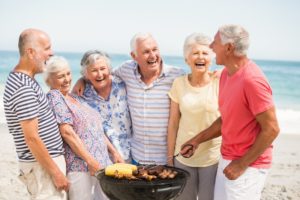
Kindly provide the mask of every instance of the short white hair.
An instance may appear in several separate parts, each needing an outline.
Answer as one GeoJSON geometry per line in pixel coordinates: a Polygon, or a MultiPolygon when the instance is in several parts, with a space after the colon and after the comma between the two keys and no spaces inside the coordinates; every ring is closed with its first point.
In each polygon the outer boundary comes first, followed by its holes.
{"type": "Polygon", "coordinates": [[[47,85],[49,86],[49,79],[51,74],[59,72],[65,69],[69,69],[70,71],[70,66],[68,62],[64,57],[58,56],[53,56],[47,61],[46,66],[46,70],[44,72],[44,79],[47,85]]]}
{"type": "Polygon", "coordinates": [[[247,53],[250,43],[249,38],[249,34],[242,26],[238,25],[225,25],[221,27],[220,27],[218,31],[223,45],[228,43],[232,43],[235,47],[234,55],[239,56],[243,56],[247,55],[247,53]]]}
{"type": "Polygon", "coordinates": [[[204,45],[209,47],[209,46],[212,41],[212,39],[208,36],[204,34],[200,33],[193,33],[186,37],[183,48],[183,53],[185,58],[187,57],[190,52],[192,47],[197,44],[200,45],[204,45]]]}
{"type": "Polygon", "coordinates": [[[148,38],[153,38],[153,36],[149,33],[138,33],[134,35],[131,40],[130,43],[131,52],[135,54],[135,56],[137,52],[136,49],[136,45],[138,40],[144,40],[148,38]]]}
{"type": "Polygon", "coordinates": [[[93,64],[98,60],[103,59],[105,60],[109,70],[110,73],[111,71],[111,63],[109,55],[105,52],[98,50],[90,50],[86,52],[85,53],[81,60],[81,74],[84,76],[86,76],[87,68],[93,64]]]}

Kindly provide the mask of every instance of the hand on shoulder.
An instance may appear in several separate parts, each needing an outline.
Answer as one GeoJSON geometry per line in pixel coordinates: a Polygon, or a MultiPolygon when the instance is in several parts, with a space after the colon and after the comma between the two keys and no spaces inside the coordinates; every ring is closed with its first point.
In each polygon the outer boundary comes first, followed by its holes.
{"type": "Polygon", "coordinates": [[[212,78],[220,78],[221,74],[223,69],[218,70],[210,71],[209,74],[212,78]]]}

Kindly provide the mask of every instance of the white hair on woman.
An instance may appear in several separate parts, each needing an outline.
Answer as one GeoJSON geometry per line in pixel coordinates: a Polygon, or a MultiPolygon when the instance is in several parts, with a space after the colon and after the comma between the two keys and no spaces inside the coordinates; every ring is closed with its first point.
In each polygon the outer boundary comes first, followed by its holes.
{"type": "Polygon", "coordinates": [[[192,34],[186,37],[183,48],[183,53],[185,58],[187,57],[191,50],[193,46],[199,44],[197,45],[202,45],[209,46],[212,41],[211,38],[204,34],[200,33],[192,33],[192,34]]]}
{"type": "Polygon", "coordinates": [[[109,70],[111,73],[111,63],[110,58],[107,53],[104,52],[99,50],[88,50],[83,56],[81,60],[81,73],[84,77],[86,75],[87,69],[88,67],[92,65],[98,60],[103,59],[105,60],[109,70]]]}
{"type": "Polygon", "coordinates": [[[221,41],[223,45],[228,43],[232,43],[233,44],[235,48],[234,55],[239,56],[243,56],[247,55],[247,53],[249,46],[250,43],[249,38],[249,34],[242,26],[238,25],[225,25],[221,27],[220,27],[218,31],[220,35],[221,41]]]}
{"type": "Polygon", "coordinates": [[[70,66],[68,62],[64,57],[58,56],[53,56],[47,61],[46,66],[46,70],[44,72],[44,79],[47,85],[49,86],[49,79],[51,75],[51,74],[59,72],[65,69],[69,69],[70,71],[70,66]]]}
{"type": "Polygon", "coordinates": [[[149,33],[138,33],[134,35],[131,40],[130,43],[131,52],[135,54],[135,56],[137,52],[136,51],[136,45],[138,40],[144,40],[148,38],[153,38],[153,36],[149,33]]]}

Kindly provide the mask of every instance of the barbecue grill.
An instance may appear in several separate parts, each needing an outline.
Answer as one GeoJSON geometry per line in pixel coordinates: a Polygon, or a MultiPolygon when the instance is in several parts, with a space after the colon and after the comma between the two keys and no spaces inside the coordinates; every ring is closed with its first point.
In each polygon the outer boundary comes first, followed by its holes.
{"type": "Polygon", "coordinates": [[[186,171],[175,167],[163,166],[179,173],[177,175],[174,179],[162,179],[158,178],[150,181],[142,179],[135,180],[121,179],[117,179],[113,177],[107,176],[105,175],[105,171],[101,170],[95,174],[100,183],[102,189],[105,194],[112,200],[162,200],[175,199],[181,192],[184,188],[186,183],[187,178],[189,177],[189,173],[186,171]]]}

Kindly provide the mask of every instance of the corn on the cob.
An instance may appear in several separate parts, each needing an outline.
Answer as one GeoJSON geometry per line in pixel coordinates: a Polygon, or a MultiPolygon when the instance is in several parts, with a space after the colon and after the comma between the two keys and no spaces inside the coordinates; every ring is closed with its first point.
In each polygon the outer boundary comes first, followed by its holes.
{"type": "Polygon", "coordinates": [[[132,175],[133,171],[136,170],[137,170],[137,166],[129,164],[121,163],[117,163],[106,167],[105,170],[105,175],[110,176],[115,176],[115,174],[124,175],[132,175]]]}
{"type": "Polygon", "coordinates": [[[137,170],[137,166],[132,164],[122,163],[115,163],[114,165],[118,167],[125,168],[129,168],[133,171],[137,170]]]}

